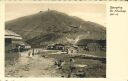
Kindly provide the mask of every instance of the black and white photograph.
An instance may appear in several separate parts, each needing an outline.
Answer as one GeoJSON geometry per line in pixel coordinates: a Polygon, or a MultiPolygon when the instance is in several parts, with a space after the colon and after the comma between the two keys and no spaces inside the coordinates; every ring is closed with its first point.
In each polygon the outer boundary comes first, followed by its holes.
{"type": "Polygon", "coordinates": [[[5,41],[5,77],[11,77],[18,78],[16,77],[25,78],[29,77],[32,78],[46,78],[44,77],[53,78],[106,78],[106,73],[107,67],[106,69],[107,59],[106,55],[107,49],[107,40],[106,35],[107,29],[106,24],[106,12],[107,14],[106,6],[105,4],[85,3],[6,3],[5,6],[5,33],[4,37],[5,41]]]}

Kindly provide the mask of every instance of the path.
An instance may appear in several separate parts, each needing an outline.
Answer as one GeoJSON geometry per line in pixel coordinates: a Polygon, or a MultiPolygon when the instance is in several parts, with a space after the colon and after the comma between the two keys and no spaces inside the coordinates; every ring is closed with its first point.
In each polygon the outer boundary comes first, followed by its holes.
{"type": "Polygon", "coordinates": [[[19,59],[18,63],[16,65],[12,66],[6,68],[6,76],[15,77],[58,77],[62,76],[58,73],[57,72],[57,71],[54,65],[54,59],[47,58],[41,57],[38,55],[36,55],[32,57],[28,57],[26,53],[28,52],[23,52],[25,53],[22,53],[20,58],[19,59]]]}

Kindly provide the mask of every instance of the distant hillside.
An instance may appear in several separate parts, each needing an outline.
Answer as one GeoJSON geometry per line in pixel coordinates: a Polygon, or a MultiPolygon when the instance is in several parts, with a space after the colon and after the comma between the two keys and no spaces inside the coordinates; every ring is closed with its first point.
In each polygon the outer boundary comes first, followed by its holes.
{"type": "Polygon", "coordinates": [[[105,27],[102,26],[93,22],[87,21],[85,21],[77,17],[66,15],[68,14],[63,13],[53,10],[47,10],[49,11],[40,12],[32,15],[26,16],[9,21],[5,24],[6,29],[11,30],[16,33],[22,36],[26,42],[27,42],[32,45],[34,44],[39,45],[47,44],[58,43],[63,43],[70,42],[65,38],[71,38],[69,39],[75,40],[77,36],[78,37],[80,38],[77,40],[86,39],[106,39],[106,31],[105,27]]]}

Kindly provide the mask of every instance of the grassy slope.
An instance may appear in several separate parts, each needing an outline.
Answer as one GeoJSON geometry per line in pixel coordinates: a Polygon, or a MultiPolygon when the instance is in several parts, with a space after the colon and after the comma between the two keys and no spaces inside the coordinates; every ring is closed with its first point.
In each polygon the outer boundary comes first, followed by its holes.
{"type": "Polygon", "coordinates": [[[24,38],[24,40],[31,44],[35,44],[39,45],[47,43],[49,44],[50,43],[63,42],[61,43],[65,42],[65,37],[72,38],[74,38],[78,36],[79,35],[83,35],[82,38],[99,39],[105,39],[106,37],[106,29],[102,26],[98,24],[89,21],[85,21],[79,18],[70,16],[66,14],[59,12],[51,10],[50,11],[40,12],[39,13],[28,16],[23,17],[13,20],[6,22],[6,29],[12,30],[13,31],[20,35],[24,38]]]}
{"type": "MultiPolygon", "coordinates": [[[[86,76],[83,77],[90,78],[103,77],[107,77],[105,76],[106,74],[106,64],[101,62],[102,61],[91,59],[87,59],[80,57],[82,58],[78,57],[72,57],[74,60],[75,61],[74,64],[78,64],[87,65],[87,68],[83,68],[84,69],[82,70],[86,72],[86,76]]],[[[40,55],[44,57],[45,55],[45,58],[54,58],[56,60],[60,60],[65,61],[65,64],[63,65],[63,69],[57,71],[60,73],[66,77],[67,77],[67,76],[69,73],[70,62],[69,61],[71,57],[69,56],[71,55],[65,54],[67,55],[63,54],[51,54],[51,50],[50,52],[44,53],[40,53],[40,55]]],[[[77,68],[71,73],[76,73],[76,69],[77,70],[83,69],[81,68],[77,68]]]]}

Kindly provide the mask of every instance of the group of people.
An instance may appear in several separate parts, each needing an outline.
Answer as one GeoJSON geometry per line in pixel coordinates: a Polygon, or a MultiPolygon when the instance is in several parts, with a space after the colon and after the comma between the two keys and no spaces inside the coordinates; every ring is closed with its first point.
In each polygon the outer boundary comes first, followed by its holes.
{"type": "MultiPolygon", "coordinates": [[[[70,67],[66,68],[68,71],[68,76],[66,77],[71,77],[71,75],[74,69],[75,69],[74,66],[74,59],[70,58],[69,61],[68,66],[70,67]]],[[[60,59],[60,60],[55,61],[55,65],[57,65],[58,69],[64,70],[64,68],[66,64],[66,62],[60,59]]]]}
{"type": "Polygon", "coordinates": [[[35,49],[30,49],[28,52],[28,57],[31,57],[35,55],[34,50],[35,49]]]}

